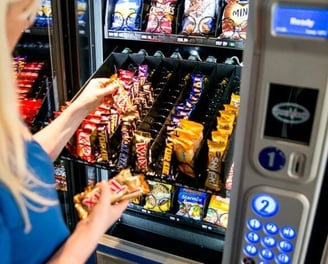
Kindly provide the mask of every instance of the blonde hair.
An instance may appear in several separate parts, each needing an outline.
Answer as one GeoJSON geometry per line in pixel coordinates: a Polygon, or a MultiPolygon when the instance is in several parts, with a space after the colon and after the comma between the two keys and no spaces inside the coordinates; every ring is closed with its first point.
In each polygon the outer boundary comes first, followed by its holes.
{"type": "MultiPolygon", "coordinates": [[[[0,166],[1,170],[0,175],[0,182],[6,186],[10,191],[15,199],[19,208],[25,224],[25,232],[30,231],[31,225],[28,213],[28,208],[35,210],[43,210],[50,206],[57,204],[57,201],[48,199],[37,194],[29,190],[27,183],[33,183],[44,186],[49,186],[38,179],[29,171],[26,159],[26,155],[24,141],[27,140],[26,132],[24,133],[21,117],[19,112],[17,96],[17,90],[13,72],[11,52],[7,41],[3,41],[0,51],[0,79],[1,81],[0,94],[0,166]],[[40,207],[33,206],[27,200],[33,201],[38,203],[40,207]]],[[[7,36],[6,23],[8,7],[10,4],[21,1],[30,1],[29,8],[25,9],[22,14],[22,18],[34,19],[40,4],[38,0],[0,0],[0,36],[7,36]]]]}

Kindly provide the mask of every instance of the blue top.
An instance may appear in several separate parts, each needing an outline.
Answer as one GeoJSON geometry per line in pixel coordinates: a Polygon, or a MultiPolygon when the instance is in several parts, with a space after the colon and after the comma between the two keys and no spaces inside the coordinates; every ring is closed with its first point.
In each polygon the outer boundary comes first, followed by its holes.
{"type": "MultiPolygon", "coordinates": [[[[1,264],[14,263],[24,264],[31,263],[44,263],[68,237],[69,231],[64,221],[61,210],[57,192],[55,188],[55,183],[53,166],[53,162],[47,154],[36,141],[26,141],[27,153],[27,158],[29,166],[33,169],[33,173],[44,182],[52,185],[44,187],[30,185],[31,189],[49,198],[58,200],[58,205],[50,207],[44,210],[36,211],[32,209],[28,209],[28,211],[32,227],[29,233],[24,233],[25,224],[23,219],[13,197],[6,187],[0,183],[0,260],[1,264]]],[[[40,206],[29,201],[31,204],[40,208],[40,206]]]]}

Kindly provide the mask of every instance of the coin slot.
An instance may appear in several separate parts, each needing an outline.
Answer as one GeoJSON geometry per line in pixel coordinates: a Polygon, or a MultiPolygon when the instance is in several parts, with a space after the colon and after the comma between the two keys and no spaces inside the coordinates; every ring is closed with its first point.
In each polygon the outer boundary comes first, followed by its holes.
{"type": "Polygon", "coordinates": [[[291,155],[291,159],[290,172],[291,176],[296,177],[298,178],[303,176],[305,164],[305,159],[306,161],[305,155],[301,153],[292,153],[291,155]]]}

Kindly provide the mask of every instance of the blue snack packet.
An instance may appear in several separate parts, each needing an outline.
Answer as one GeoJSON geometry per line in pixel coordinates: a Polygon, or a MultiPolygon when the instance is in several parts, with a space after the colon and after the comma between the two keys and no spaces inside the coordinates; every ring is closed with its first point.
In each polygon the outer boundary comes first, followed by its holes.
{"type": "Polygon", "coordinates": [[[118,0],[115,5],[114,10],[112,17],[111,25],[110,29],[113,30],[136,31],[140,31],[141,29],[141,13],[142,1],[140,0],[118,0]]]}

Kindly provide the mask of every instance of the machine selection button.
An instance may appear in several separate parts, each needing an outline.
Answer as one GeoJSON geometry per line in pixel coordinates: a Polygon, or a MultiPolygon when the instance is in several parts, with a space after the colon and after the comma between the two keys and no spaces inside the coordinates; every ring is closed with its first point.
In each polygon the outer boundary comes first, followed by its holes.
{"type": "Polygon", "coordinates": [[[278,225],[272,222],[268,222],[270,223],[266,223],[264,227],[264,229],[266,232],[267,233],[271,235],[276,235],[278,233],[279,229],[278,225]]]}
{"type": "Polygon", "coordinates": [[[283,252],[288,253],[292,252],[293,248],[294,248],[293,244],[289,241],[285,240],[281,241],[279,243],[279,249],[283,252]]]}
{"type": "Polygon", "coordinates": [[[258,233],[254,232],[248,232],[246,236],[246,238],[250,243],[255,244],[259,242],[260,241],[260,237],[258,233]]]}
{"type": "Polygon", "coordinates": [[[259,161],[262,167],[268,170],[273,171],[277,171],[281,169],[285,166],[286,160],[285,154],[279,149],[275,147],[267,147],[262,150],[259,154],[259,161]]]}
{"type": "Polygon", "coordinates": [[[282,227],[281,231],[281,235],[283,238],[288,239],[290,240],[295,238],[296,237],[296,233],[295,229],[289,226],[284,226],[286,227],[282,227]]]}
{"type": "Polygon", "coordinates": [[[270,261],[271,260],[274,258],[274,255],[272,251],[266,248],[262,249],[261,248],[260,254],[263,259],[266,260],[270,261]]]}
{"type": "Polygon", "coordinates": [[[248,227],[250,230],[257,231],[261,229],[262,228],[262,224],[258,219],[252,218],[248,220],[248,227]]]}
{"type": "Polygon", "coordinates": [[[269,236],[265,236],[264,238],[263,236],[262,242],[265,247],[272,248],[276,246],[276,241],[274,237],[269,236]]]}
{"type": "Polygon", "coordinates": [[[279,264],[289,264],[291,263],[291,259],[287,254],[281,253],[282,254],[278,254],[276,258],[276,262],[279,264]]]}
{"type": "Polygon", "coordinates": [[[271,217],[277,214],[279,207],[278,201],[273,197],[269,195],[265,194],[259,194],[255,196],[254,196],[252,200],[252,208],[254,212],[258,215],[262,217],[271,217]]]}
{"type": "Polygon", "coordinates": [[[252,245],[245,245],[244,250],[245,254],[252,257],[256,256],[258,254],[258,250],[256,246],[252,245]]]}

